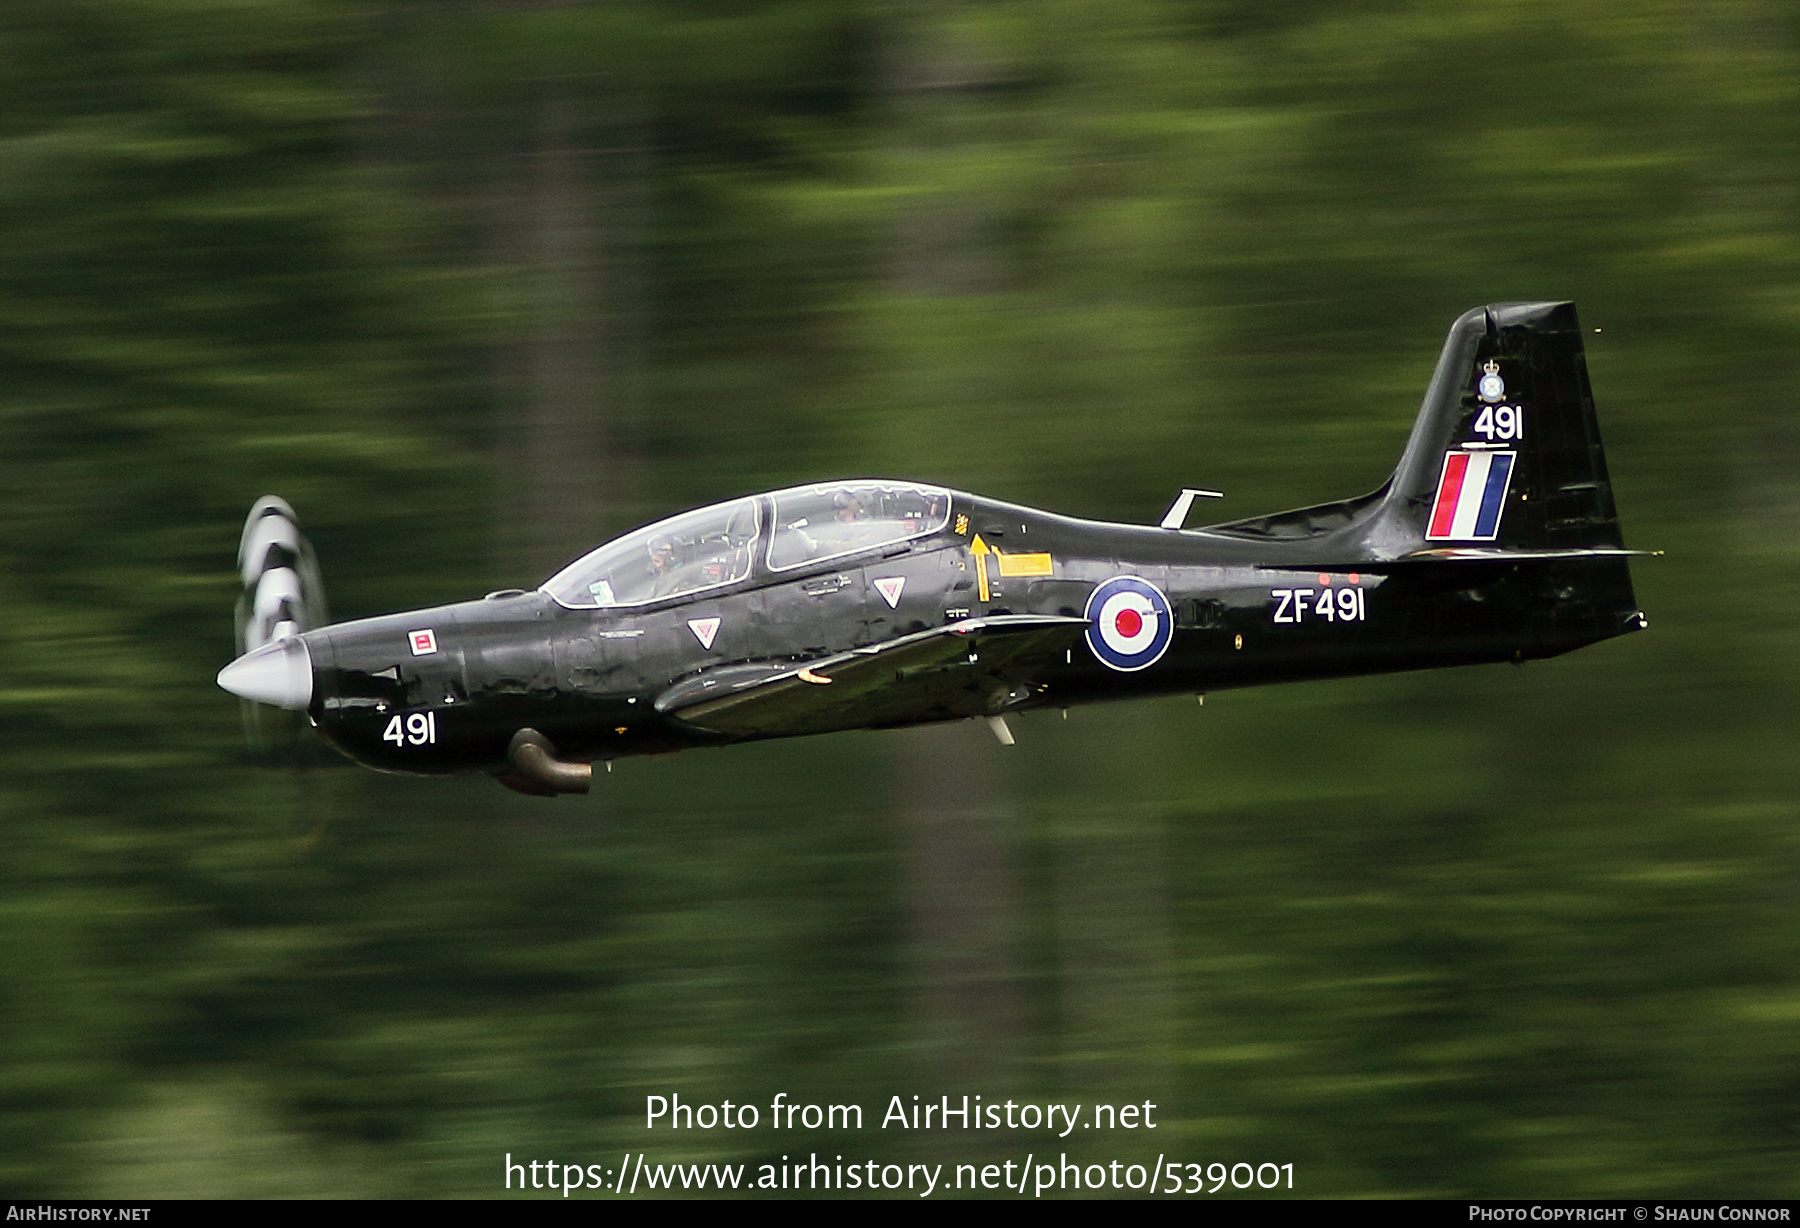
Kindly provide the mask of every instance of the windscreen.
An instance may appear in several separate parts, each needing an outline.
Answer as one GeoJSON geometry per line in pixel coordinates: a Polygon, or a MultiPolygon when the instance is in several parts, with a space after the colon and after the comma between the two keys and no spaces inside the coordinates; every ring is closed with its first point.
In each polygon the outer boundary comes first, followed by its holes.
{"type": "Polygon", "coordinates": [[[755,500],[746,499],[686,513],[615,539],[573,563],[546,581],[541,587],[562,605],[575,608],[600,608],[639,605],[732,583],[749,575],[752,549],[759,528],[755,500]]]}

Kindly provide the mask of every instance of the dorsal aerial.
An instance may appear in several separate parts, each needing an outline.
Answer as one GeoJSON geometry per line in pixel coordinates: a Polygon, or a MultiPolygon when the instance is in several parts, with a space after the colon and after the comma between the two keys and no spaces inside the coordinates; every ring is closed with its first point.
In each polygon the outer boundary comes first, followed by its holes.
{"type": "Polygon", "coordinates": [[[531,591],[326,626],[310,553],[285,502],[265,497],[253,511],[239,559],[247,589],[238,658],[219,674],[220,685],[249,701],[307,713],[328,741],[355,760],[390,772],[487,772],[522,793],[587,792],[593,761],[755,739],[983,717],[1009,742],[1006,714],[1038,707],[1401,670],[1549,657],[1642,628],[1605,462],[1573,304],[1535,303],[1477,307],[1454,322],[1397,469],[1369,495],[1196,529],[1182,527],[1200,490],[1183,491],[1158,527],[1090,522],[913,481],[872,479],[826,482],[740,498],[673,516],[598,547],[531,591]]]}

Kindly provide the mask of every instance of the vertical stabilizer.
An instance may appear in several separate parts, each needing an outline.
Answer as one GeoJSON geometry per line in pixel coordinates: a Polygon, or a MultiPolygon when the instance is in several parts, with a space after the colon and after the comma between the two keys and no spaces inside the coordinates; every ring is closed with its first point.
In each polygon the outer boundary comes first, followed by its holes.
{"type": "Polygon", "coordinates": [[[1595,413],[1578,319],[1573,303],[1498,304],[1468,311],[1453,324],[1404,453],[1367,539],[1377,554],[1393,557],[1425,550],[1480,548],[1520,551],[1621,550],[1623,543],[1595,413]]]}

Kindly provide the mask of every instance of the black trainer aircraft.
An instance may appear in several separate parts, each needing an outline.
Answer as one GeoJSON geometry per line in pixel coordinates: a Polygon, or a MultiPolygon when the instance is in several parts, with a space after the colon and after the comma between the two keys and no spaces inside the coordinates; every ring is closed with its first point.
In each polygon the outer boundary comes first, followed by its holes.
{"type": "Polygon", "coordinates": [[[1574,305],[1536,302],[1474,308],[1454,322],[1398,467],[1381,489],[1362,497],[1198,529],[1182,527],[1200,490],[1183,490],[1158,527],[1091,522],[905,480],[842,480],[738,498],[640,528],[576,560],[533,591],[498,591],[481,600],[326,626],[312,554],[281,499],[259,500],[241,539],[240,657],[220,672],[219,685],[247,700],[305,713],[335,747],[372,768],[415,773],[487,772],[518,791],[547,796],[589,789],[592,761],[756,739],[982,717],[1009,743],[1005,714],[1041,707],[1381,672],[1549,657],[1643,627],[1610,488],[1574,305]]]}

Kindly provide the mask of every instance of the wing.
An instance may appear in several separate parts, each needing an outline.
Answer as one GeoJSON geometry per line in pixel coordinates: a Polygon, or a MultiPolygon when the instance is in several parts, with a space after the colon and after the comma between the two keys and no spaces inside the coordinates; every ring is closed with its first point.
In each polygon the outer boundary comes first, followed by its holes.
{"type": "Polygon", "coordinates": [[[969,620],[801,664],[723,666],[676,684],[656,699],[655,710],[696,728],[736,737],[762,737],[819,733],[845,729],[901,725],[992,714],[1029,696],[1032,679],[1046,666],[1054,663],[1087,624],[1085,619],[1047,615],[1000,615],[969,620]]]}

